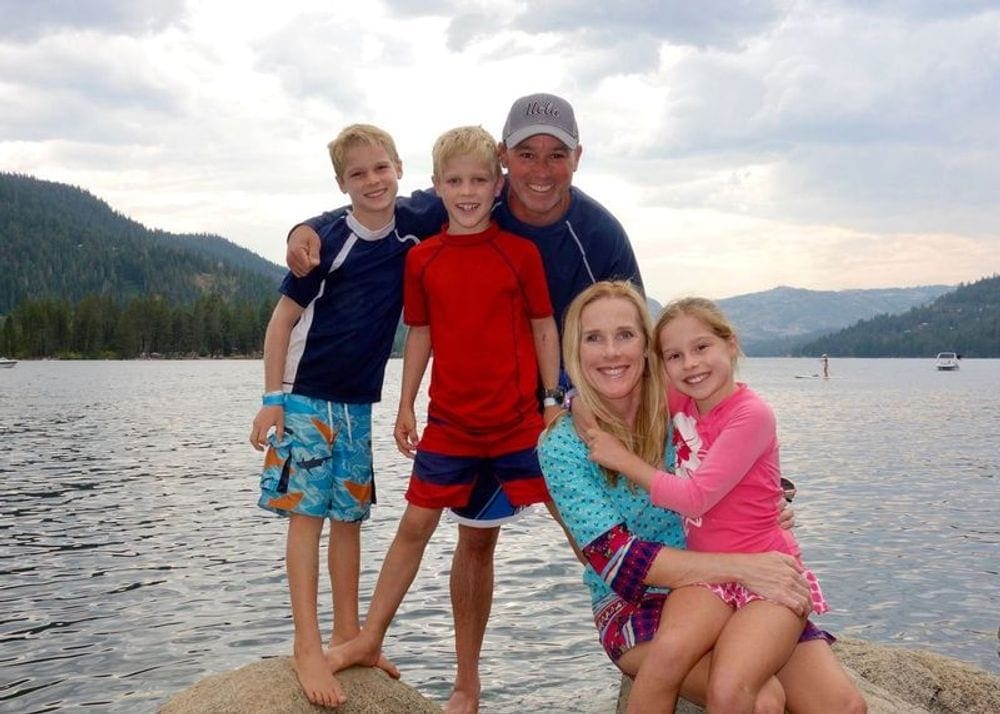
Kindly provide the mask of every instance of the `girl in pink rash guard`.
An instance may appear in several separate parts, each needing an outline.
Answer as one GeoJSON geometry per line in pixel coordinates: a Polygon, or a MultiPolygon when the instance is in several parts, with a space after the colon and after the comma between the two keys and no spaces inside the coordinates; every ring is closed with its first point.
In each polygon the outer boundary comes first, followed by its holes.
{"type": "MultiPolygon", "coordinates": [[[[781,490],[776,426],[772,410],[758,395],[734,378],[735,363],[740,352],[736,335],[724,315],[710,300],[689,297],[667,305],[656,326],[654,349],[660,354],[669,386],[669,402],[677,460],[676,474],[658,470],[634,456],[617,438],[597,429],[587,432],[591,459],[648,490],[653,504],[682,514],[689,549],[698,551],[754,553],[778,550],[798,558],[801,551],[790,532],[777,526],[776,516],[781,490]]],[[[807,618],[766,599],[737,583],[692,585],[674,590],[663,607],[660,627],[654,640],[656,669],[643,669],[632,692],[634,711],[655,710],[657,702],[670,701],[689,669],[714,645],[708,691],[716,693],[715,711],[751,711],[757,690],[786,663],[802,632],[807,618]]],[[[803,573],[811,585],[813,612],[820,614],[828,609],[815,576],[803,566],[803,573]]]]}

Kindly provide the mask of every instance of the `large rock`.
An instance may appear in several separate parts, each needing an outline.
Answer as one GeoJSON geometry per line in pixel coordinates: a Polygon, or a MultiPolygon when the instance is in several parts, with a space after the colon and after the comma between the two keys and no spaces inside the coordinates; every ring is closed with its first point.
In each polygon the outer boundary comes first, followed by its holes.
{"type": "MultiPolygon", "coordinates": [[[[877,645],[851,638],[839,638],[835,650],[867,701],[869,714],[997,714],[1000,710],[1000,677],[972,665],[923,650],[877,645]]],[[[623,676],[617,711],[625,712],[631,680],[623,676]]],[[[703,712],[702,708],[683,701],[677,708],[678,714],[695,714],[703,712]]]]}
{"type": "Polygon", "coordinates": [[[835,650],[845,665],[864,680],[887,690],[924,711],[936,713],[980,713],[997,714],[1000,710],[1000,677],[976,666],[924,650],[875,645],[857,639],[839,638],[835,650]]]}
{"type": "MultiPolygon", "coordinates": [[[[870,714],[1000,714],[1000,677],[975,666],[926,651],[878,645],[851,638],[840,638],[834,648],[867,699],[870,714]]],[[[302,714],[330,711],[308,703],[298,683],[289,657],[278,657],[259,661],[230,672],[209,677],[171,698],[160,710],[161,714],[302,714]]],[[[336,675],[348,695],[348,702],[336,710],[341,714],[440,714],[441,709],[408,685],[392,679],[379,669],[351,668],[336,675]]],[[[624,713],[630,680],[624,677],[617,710],[624,713]]],[[[682,701],[677,711],[681,714],[702,712],[701,708],[682,701]]]]}
{"type": "MultiPolygon", "coordinates": [[[[299,685],[289,656],[261,660],[227,673],[208,677],[173,697],[159,710],[161,714],[312,714],[331,710],[311,704],[299,685]]],[[[349,700],[335,710],[339,714],[441,714],[441,709],[404,682],[392,679],[379,669],[354,667],[336,674],[349,700]]]]}

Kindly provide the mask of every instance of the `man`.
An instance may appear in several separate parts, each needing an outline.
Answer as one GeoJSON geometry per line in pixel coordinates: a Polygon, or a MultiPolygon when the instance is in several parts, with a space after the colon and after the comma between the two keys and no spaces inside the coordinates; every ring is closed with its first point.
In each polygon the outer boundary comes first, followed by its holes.
{"type": "MultiPolygon", "coordinates": [[[[642,281],[631,245],[622,226],[605,208],[571,184],[582,153],[573,107],[565,100],[552,94],[535,94],[516,99],[509,112],[498,148],[501,164],[506,170],[505,186],[493,209],[493,217],[502,229],[533,241],[541,255],[557,323],[561,327],[563,314],[574,297],[586,287],[599,280],[626,279],[642,288],[642,281]]],[[[480,688],[478,662],[492,601],[494,579],[493,556],[501,524],[517,517],[520,511],[509,504],[497,483],[478,483],[468,506],[451,510],[460,524],[458,541],[453,558],[450,583],[456,638],[457,669],[454,688],[445,711],[467,713],[478,711],[480,688]]],[[[289,237],[286,260],[294,273],[306,273],[318,262],[319,242],[315,230],[342,212],[335,210],[295,227],[289,237]]],[[[421,191],[397,200],[397,222],[405,231],[410,220],[420,225],[445,222],[446,215],[439,199],[431,191],[421,191]]],[[[561,401],[559,393],[545,398],[561,401]]]]}

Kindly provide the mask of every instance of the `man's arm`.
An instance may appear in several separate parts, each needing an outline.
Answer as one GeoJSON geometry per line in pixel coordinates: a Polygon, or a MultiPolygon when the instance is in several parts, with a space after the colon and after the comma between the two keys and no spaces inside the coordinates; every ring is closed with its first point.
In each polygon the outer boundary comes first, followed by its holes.
{"type": "MultiPolygon", "coordinates": [[[[543,389],[548,390],[554,390],[558,385],[560,360],[559,355],[559,340],[557,328],[554,318],[550,317],[530,320],[533,334],[535,350],[543,389]]],[[[548,425],[561,411],[561,404],[544,407],[544,422],[548,425]]]]}
{"type": "MultiPolygon", "coordinates": [[[[295,276],[302,277],[319,264],[320,246],[318,232],[321,227],[342,217],[351,207],[343,206],[308,219],[294,226],[289,233],[286,243],[286,263],[295,276]]],[[[396,211],[397,227],[403,234],[413,234],[420,239],[432,235],[440,230],[447,217],[440,199],[433,190],[417,190],[407,197],[399,197],[396,201],[396,211]]]]}
{"type": "Polygon", "coordinates": [[[607,236],[611,243],[608,279],[622,279],[629,280],[644,294],[644,286],[640,270],[629,238],[625,230],[617,220],[609,215],[617,230],[607,230],[607,236]]]}
{"type": "Polygon", "coordinates": [[[621,236],[621,240],[618,253],[613,264],[614,274],[622,276],[627,279],[638,288],[641,293],[645,294],[643,281],[637,261],[635,257],[633,249],[627,236],[623,230],[621,236]]]}
{"type": "Polygon", "coordinates": [[[587,256],[594,256],[594,280],[629,280],[644,294],[644,288],[641,273],[629,238],[624,228],[614,215],[599,203],[588,196],[582,205],[587,207],[587,211],[580,216],[588,225],[586,246],[587,256]]]}

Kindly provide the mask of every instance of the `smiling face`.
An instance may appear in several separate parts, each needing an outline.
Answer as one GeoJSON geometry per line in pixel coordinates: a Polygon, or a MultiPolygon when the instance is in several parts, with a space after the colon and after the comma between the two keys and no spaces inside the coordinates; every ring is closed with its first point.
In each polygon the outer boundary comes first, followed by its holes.
{"type": "Polygon", "coordinates": [[[735,336],[724,338],[717,335],[708,324],[693,315],[681,313],[664,324],[657,335],[665,371],[670,384],[681,393],[694,399],[700,413],[705,414],[736,390],[734,375],[734,364],[739,351],[735,336]]]}
{"type": "Polygon", "coordinates": [[[370,229],[377,229],[392,221],[398,187],[398,181],[401,176],[401,166],[393,162],[384,148],[377,144],[360,143],[348,148],[344,154],[344,168],[342,176],[338,176],[337,181],[340,189],[350,197],[354,216],[361,224],[370,229]]]}
{"type": "Polygon", "coordinates": [[[510,182],[509,205],[514,216],[523,222],[535,226],[545,226],[556,222],[568,209],[570,202],[570,187],[581,153],[581,147],[570,150],[558,139],[545,133],[529,137],[512,148],[501,145],[500,157],[510,182]]]}
{"type": "Polygon", "coordinates": [[[445,207],[449,220],[447,232],[454,235],[481,233],[489,225],[493,204],[502,187],[503,179],[491,164],[484,162],[474,155],[457,155],[445,161],[438,175],[433,176],[433,184],[445,207]]]}
{"type": "Polygon", "coordinates": [[[579,358],[582,376],[613,412],[627,422],[631,422],[635,415],[641,398],[640,385],[646,364],[645,353],[647,346],[637,309],[628,299],[617,297],[604,297],[591,302],[582,311],[580,321],[581,332],[579,358]]]}

